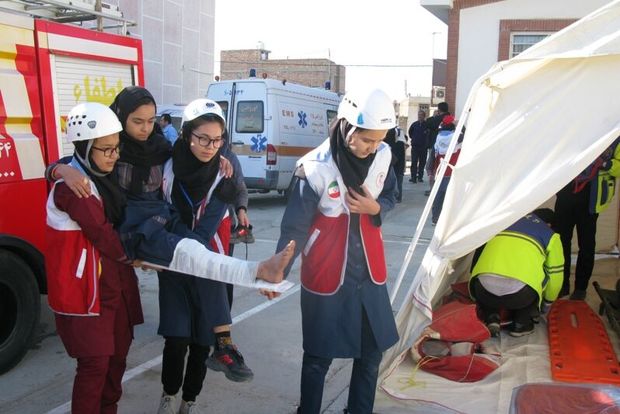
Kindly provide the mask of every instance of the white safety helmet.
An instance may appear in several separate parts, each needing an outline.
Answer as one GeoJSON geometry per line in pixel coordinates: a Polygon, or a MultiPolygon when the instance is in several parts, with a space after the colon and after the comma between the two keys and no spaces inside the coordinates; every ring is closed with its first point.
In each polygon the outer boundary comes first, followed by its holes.
{"type": "Polygon", "coordinates": [[[220,118],[224,125],[226,124],[225,118],[224,118],[222,110],[218,103],[212,100],[204,98],[200,98],[195,100],[191,102],[185,107],[182,119],[182,125],[186,122],[191,121],[201,116],[205,115],[212,114],[220,118]]]}
{"type": "Polygon", "coordinates": [[[67,117],[66,123],[67,137],[68,142],[72,142],[90,140],[114,134],[122,131],[122,126],[115,113],[108,107],[102,104],[93,102],[87,102],[79,104],[71,109],[67,117]]]}
{"type": "Polygon", "coordinates": [[[338,108],[338,118],[344,118],[351,124],[357,127],[370,130],[388,130],[396,127],[396,120],[393,102],[386,93],[379,89],[374,89],[367,91],[355,91],[345,94],[338,108]]]}

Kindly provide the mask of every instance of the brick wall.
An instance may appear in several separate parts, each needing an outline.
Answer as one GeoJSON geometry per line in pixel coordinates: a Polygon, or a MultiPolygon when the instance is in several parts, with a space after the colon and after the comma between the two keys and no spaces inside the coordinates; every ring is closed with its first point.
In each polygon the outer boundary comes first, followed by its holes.
{"type": "Polygon", "coordinates": [[[458,49],[459,37],[460,15],[460,10],[464,9],[502,1],[503,0],[454,0],[453,6],[449,13],[448,30],[447,63],[446,86],[446,101],[449,105],[451,113],[455,107],[458,63],[458,49]]]}
{"type": "Polygon", "coordinates": [[[532,20],[523,19],[519,20],[500,20],[500,32],[498,48],[498,61],[507,60],[510,55],[510,50],[511,32],[556,32],[566,27],[576,21],[576,19],[540,19],[532,20]]]}
{"type": "Polygon", "coordinates": [[[324,87],[327,80],[331,80],[331,90],[338,93],[344,93],[346,72],[345,67],[327,59],[271,59],[261,60],[261,50],[255,49],[235,50],[222,51],[220,57],[220,79],[225,80],[243,78],[248,78],[251,69],[256,69],[256,76],[260,78],[264,72],[271,79],[287,80],[291,82],[313,87],[324,87]]]}

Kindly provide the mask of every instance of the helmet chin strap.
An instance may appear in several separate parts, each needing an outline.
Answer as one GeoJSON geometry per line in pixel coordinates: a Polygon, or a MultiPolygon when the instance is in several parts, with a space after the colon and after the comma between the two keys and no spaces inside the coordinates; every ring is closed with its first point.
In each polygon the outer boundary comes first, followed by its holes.
{"type": "Polygon", "coordinates": [[[356,126],[352,126],[351,130],[348,132],[345,138],[345,147],[350,150],[349,147],[349,141],[353,134],[356,130],[357,128],[356,126]]]}
{"type": "Polygon", "coordinates": [[[108,174],[98,171],[97,172],[98,168],[93,168],[93,167],[90,162],[90,155],[94,140],[89,140],[87,145],[86,152],[86,159],[82,158],[82,157],[76,150],[74,153],[75,155],[80,161],[90,172],[96,176],[101,177],[103,177],[108,174]]]}

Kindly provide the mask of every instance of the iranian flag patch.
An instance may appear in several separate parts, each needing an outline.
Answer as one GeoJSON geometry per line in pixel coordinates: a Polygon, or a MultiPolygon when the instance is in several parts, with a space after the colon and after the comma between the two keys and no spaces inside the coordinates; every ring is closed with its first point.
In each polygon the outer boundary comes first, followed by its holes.
{"type": "Polygon", "coordinates": [[[328,185],[328,190],[327,188],[328,196],[331,198],[335,199],[340,197],[340,193],[338,185],[339,184],[335,181],[334,181],[328,185]]]}

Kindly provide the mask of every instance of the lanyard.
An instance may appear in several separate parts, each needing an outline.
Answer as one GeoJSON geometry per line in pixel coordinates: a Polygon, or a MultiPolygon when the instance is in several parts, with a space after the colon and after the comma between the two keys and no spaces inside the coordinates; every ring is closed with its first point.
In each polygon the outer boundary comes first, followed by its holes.
{"type": "Polygon", "coordinates": [[[201,216],[207,203],[207,196],[201,202],[194,203],[189,195],[180,181],[179,180],[178,184],[186,200],[191,207],[192,211],[192,231],[196,227],[197,223],[201,216]]]}

